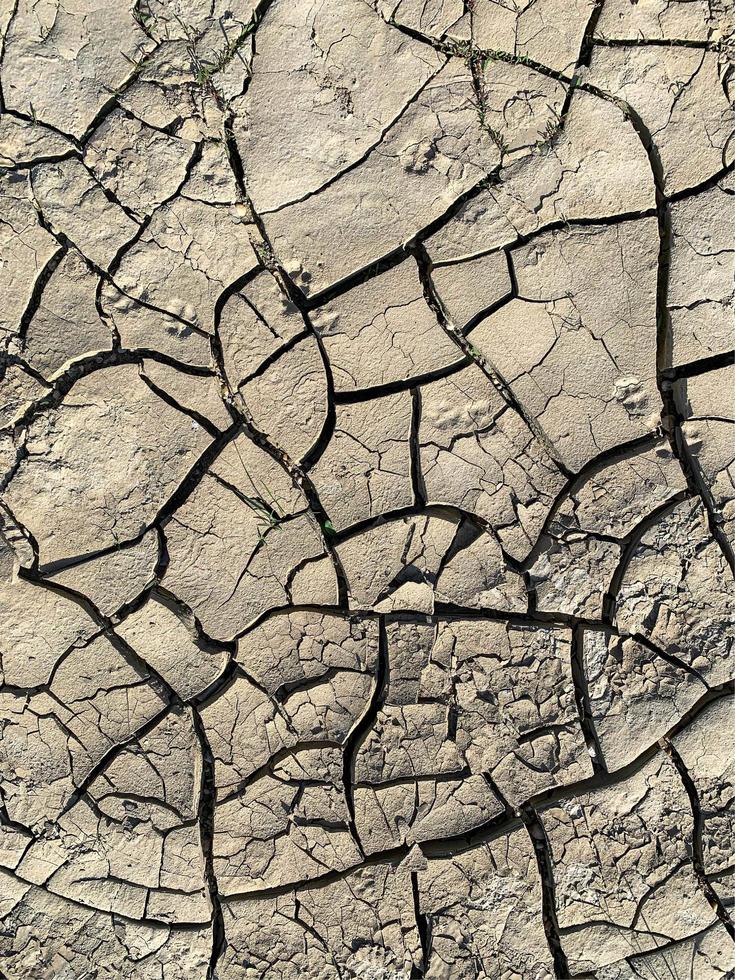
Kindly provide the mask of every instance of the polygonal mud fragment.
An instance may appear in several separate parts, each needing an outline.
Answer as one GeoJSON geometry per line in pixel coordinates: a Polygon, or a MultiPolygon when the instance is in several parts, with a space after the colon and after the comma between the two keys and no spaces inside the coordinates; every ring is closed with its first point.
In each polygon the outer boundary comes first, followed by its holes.
{"type": "Polygon", "coordinates": [[[0,427],[6,431],[12,431],[16,424],[20,422],[33,405],[48,393],[48,388],[41,381],[19,366],[14,365],[5,368],[0,384],[0,427]]]}
{"type": "Polygon", "coordinates": [[[157,565],[160,559],[160,540],[155,530],[150,530],[141,539],[126,546],[116,547],[98,557],[94,557],[63,567],[47,576],[48,580],[72,590],[90,600],[103,616],[113,616],[120,608],[136,599],[155,578],[157,565]]]}
{"type": "Polygon", "coordinates": [[[512,566],[492,530],[485,530],[476,522],[466,517],[459,525],[450,549],[445,555],[435,587],[435,602],[457,607],[523,612],[527,609],[528,597],[526,584],[516,568],[512,566]]]}
{"type": "Polygon", "coordinates": [[[32,3],[23,1],[17,7],[6,37],[6,48],[2,72],[4,97],[9,107],[80,138],[110,99],[110,93],[134,76],[136,63],[152,46],[132,15],[133,4],[108,3],[89,8],[85,5],[68,8],[52,3],[40,10],[32,3]]]}
{"type": "Polygon", "coordinates": [[[732,394],[733,369],[729,367],[677,382],[674,386],[674,396],[684,420],[681,429],[687,447],[691,455],[698,479],[702,480],[703,492],[710,498],[709,506],[715,522],[729,543],[730,550],[735,546],[735,486],[733,428],[735,424],[735,405],[732,394]]]}
{"type": "Polygon", "coordinates": [[[18,575],[13,552],[3,539],[0,555],[2,574],[0,613],[0,626],[2,630],[1,663],[4,682],[17,688],[31,688],[47,683],[60,660],[70,649],[89,640],[96,631],[94,620],[79,606],[69,598],[18,575]]]}
{"type": "Polygon", "coordinates": [[[141,607],[133,612],[116,626],[116,632],[140,657],[147,664],[157,671],[182,699],[187,700],[210,686],[223,671],[228,660],[226,651],[206,644],[195,633],[194,624],[184,622],[174,603],[168,601],[164,595],[153,593],[141,607]]]}
{"type": "Polygon", "coordinates": [[[328,445],[315,464],[309,470],[309,475],[335,530],[340,531],[365,519],[378,517],[387,511],[413,504],[410,440],[413,411],[413,400],[409,391],[346,405],[338,405],[333,435],[328,445]]]}
{"type": "Polygon", "coordinates": [[[507,257],[502,251],[450,265],[433,268],[431,274],[432,281],[442,304],[454,324],[464,331],[470,328],[493,308],[510,296],[513,287],[507,257]]]}
{"type": "Polygon", "coordinates": [[[672,739],[672,744],[695,790],[700,823],[699,830],[701,837],[702,870],[708,877],[731,870],[733,864],[731,843],[735,832],[735,824],[732,804],[735,793],[735,760],[730,739],[720,734],[731,731],[735,713],[731,697],[726,696],[709,705],[685,728],[672,739]]]}
{"type": "MultiPolygon", "coordinates": [[[[176,313],[158,309],[144,300],[140,301],[120,290],[112,282],[104,281],[99,290],[101,310],[105,319],[116,331],[123,347],[147,354],[151,352],[172,358],[181,363],[195,367],[211,369],[213,359],[210,334],[191,323],[187,322],[176,313]]],[[[172,303],[174,311],[180,307],[172,303]]]]}
{"type": "Polygon", "coordinates": [[[386,385],[420,376],[460,361],[463,353],[442,329],[426,301],[416,265],[409,259],[388,271],[384,272],[319,308],[312,317],[330,363],[337,391],[351,391],[386,385]]]}
{"type": "Polygon", "coordinates": [[[246,178],[256,211],[263,214],[310,196],[367,155],[380,142],[442,63],[441,58],[426,46],[392,31],[360,0],[348,0],[339,8],[312,8],[308,3],[276,1],[269,9],[258,34],[257,52],[253,65],[253,79],[244,98],[234,103],[238,118],[236,133],[245,164],[246,178]],[[293,70],[282,70],[291,62],[293,70]]]}
{"type": "Polygon", "coordinates": [[[729,420],[705,419],[685,423],[682,427],[685,439],[700,472],[701,477],[711,496],[716,521],[729,541],[731,550],[735,545],[735,445],[733,441],[733,422],[729,420]]]}
{"type": "Polygon", "coordinates": [[[111,327],[101,319],[95,301],[99,281],[79,252],[71,249],[59,257],[58,263],[51,273],[40,301],[18,346],[26,362],[47,379],[56,374],[70,361],[77,357],[94,354],[112,347],[111,327]]]}
{"type": "Polygon", "coordinates": [[[455,506],[487,523],[511,557],[521,559],[530,551],[556,495],[563,486],[563,477],[546,450],[519,415],[508,406],[489,379],[475,364],[450,377],[422,386],[419,433],[421,473],[428,502],[455,506]]]}
{"type": "Polygon", "coordinates": [[[600,970],[622,958],[689,937],[711,924],[715,915],[699,889],[689,858],[693,827],[687,794],[674,766],[660,753],[634,775],[607,788],[595,790],[545,810],[540,814],[548,839],[555,883],[557,917],[562,941],[572,974],[600,970]]]}
{"type": "Polygon", "coordinates": [[[702,184],[719,171],[731,159],[735,114],[721,83],[717,53],[697,48],[631,45],[623,47],[595,47],[592,57],[589,78],[592,83],[629,105],[640,121],[638,127],[644,140],[652,138],[655,143],[663,187],[667,194],[673,194],[702,184]]]}
{"type": "Polygon", "coordinates": [[[605,456],[578,480],[555,512],[548,530],[558,535],[573,532],[583,532],[622,539],[626,538],[642,520],[673,499],[686,488],[686,480],[679,464],[666,440],[656,439],[651,447],[635,452],[629,451],[608,463],[605,456]]]}
{"type": "Polygon", "coordinates": [[[148,526],[208,445],[212,438],[199,427],[193,429],[191,420],[162,401],[140,379],[136,365],[123,365],[96,372],[78,381],[60,405],[37,417],[28,428],[28,454],[4,495],[9,505],[37,537],[42,564],[102,549],[135,537],[148,526]]]}
{"type": "Polygon", "coordinates": [[[735,371],[731,365],[723,368],[680,380],[673,385],[675,402],[683,420],[681,428],[685,444],[690,453],[697,480],[701,481],[714,521],[729,545],[728,554],[735,545],[735,444],[733,437],[735,422],[735,400],[733,396],[733,383],[735,371]]]}
{"type": "Polygon", "coordinates": [[[139,232],[139,226],[114,199],[108,198],[103,188],[79,159],[71,158],[55,163],[41,164],[33,169],[31,176],[31,188],[41,215],[53,232],[71,241],[88,260],[104,270],[108,269],[120,251],[139,232]]]}
{"type": "Polygon", "coordinates": [[[154,392],[174,407],[191,417],[193,428],[199,427],[206,428],[213,436],[227,429],[233,424],[233,418],[223,399],[224,392],[220,380],[214,375],[203,376],[196,374],[189,374],[179,368],[146,357],[142,364],[141,377],[154,392]]]}
{"type": "Polygon", "coordinates": [[[459,778],[441,776],[437,778],[409,779],[383,786],[356,786],[355,791],[355,823],[365,854],[370,855],[404,845],[462,836],[505,813],[504,808],[483,776],[478,774],[459,778]]]}
{"type": "Polygon", "coordinates": [[[191,142],[178,139],[151,127],[133,117],[118,111],[108,116],[95,131],[85,150],[85,162],[102,186],[111,192],[120,204],[141,216],[152,213],[163,201],[173,196],[184,181],[195,148],[191,142]]]}
{"type": "Polygon", "coordinates": [[[224,373],[233,391],[238,391],[241,385],[252,378],[299,337],[306,334],[305,322],[299,312],[280,287],[274,276],[266,270],[259,270],[235,292],[228,296],[220,312],[218,331],[222,352],[224,373]]]}
{"type": "Polygon", "coordinates": [[[283,451],[294,461],[300,461],[307,457],[320,438],[327,421],[329,391],[325,360],[315,336],[308,336],[280,353],[264,369],[249,380],[241,383],[238,389],[239,398],[257,430],[263,433],[272,445],[283,451]]]}
{"type": "Polygon", "coordinates": [[[733,670],[730,657],[735,627],[733,623],[733,597],[731,572],[717,543],[711,538],[702,504],[695,498],[671,509],[650,529],[645,532],[630,553],[618,594],[615,618],[618,628],[633,635],[640,634],[665,654],[698,671],[708,684],[715,685],[731,679],[733,670]]]}
{"type": "Polygon", "coordinates": [[[69,153],[73,145],[70,140],[61,134],[38,123],[4,114],[0,120],[0,164],[4,167],[16,167],[34,162],[40,158],[47,159],[64,156],[69,153]]]}
{"type": "Polygon", "coordinates": [[[571,74],[578,59],[583,35],[595,7],[593,0],[574,0],[570,4],[558,0],[538,0],[534,3],[524,0],[508,4],[490,0],[479,0],[473,7],[472,34],[475,44],[494,53],[499,51],[538,63],[553,71],[571,74]]]}
{"type": "Polygon", "coordinates": [[[198,152],[190,162],[188,175],[181,193],[187,198],[212,204],[224,204],[235,205],[241,199],[236,179],[227,157],[228,147],[218,135],[213,138],[208,139],[198,145],[198,152]]]}
{"type": "Polygon", "coordinates": [[[671,248],[668,305],[671,324],[671,347],[670,362],[673,367],[731,350],[734,346],[735,298],[735,262],[729,230],[735,218],[735,196],[731,177],[695,196],[675,202],[671,207],[672,244],[671,248]]]}
{"type": "Polygon", "coordinates": [[[554,975],[551,956],[543,930],[541,885],[532,843],[526,831],[522,828],[459,855],[429,861],[427,868],[417,874],[421,911],[426,916],[431,941],[430,954],[425,976],[434,980],[449,978],[471,980],[480,975],[492,980],[525,980],[532,977],[544,980],[554,975]]]}
{"type": "Polygon", "coordinates": [[[673,389],[678,407],[685,421],[719,421],[731,424],[735,423],[735,396],[733,385],[735,378],[735,361],[721,368],[687,378],[687,376],[674,383],[673,389]]]}
{"type": "Polygon", "coordinates": [[[609,772],[624,768],[667,733],[706,692],[706,685],[697,674],[669,661],[631,637],[622,638],[609,631],[585,630],[583,634],[583,657],[591,719],[602,757],[601,761],[609,772]]]}

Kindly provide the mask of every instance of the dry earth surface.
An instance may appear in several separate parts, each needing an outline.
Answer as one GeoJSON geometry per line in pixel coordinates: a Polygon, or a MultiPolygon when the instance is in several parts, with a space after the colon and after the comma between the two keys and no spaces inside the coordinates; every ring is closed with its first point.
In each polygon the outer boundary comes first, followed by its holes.
{"type": "Polygon", "coordinates": [[[733,681],[735,674],[735,5],[732,0],[113,0],[1,0],[0,147],[0,522],[0,975],[7,980],[712,980],[735,976],[733,681]]]}

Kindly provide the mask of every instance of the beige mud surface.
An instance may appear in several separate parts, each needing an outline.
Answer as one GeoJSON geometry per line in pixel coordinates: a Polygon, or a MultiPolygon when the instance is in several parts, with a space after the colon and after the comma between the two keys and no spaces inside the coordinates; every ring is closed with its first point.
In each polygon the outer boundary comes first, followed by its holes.
{"type": "Polygon", "coordinates": [[[0,978],[14,980],[701,980],[735,977],[733,683],[735,664],[735,16],[732,0],[135,0],[2,0],[0,25],[0,978]]]}

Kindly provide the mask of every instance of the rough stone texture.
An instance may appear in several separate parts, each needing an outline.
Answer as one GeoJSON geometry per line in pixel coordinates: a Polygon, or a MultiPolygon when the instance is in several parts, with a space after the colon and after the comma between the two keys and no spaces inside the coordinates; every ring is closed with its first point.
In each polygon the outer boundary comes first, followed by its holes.
{"type": "Polygon", "coordinates": [[[145,0],[16,1],[0,10],[0,980],[724,980],[735,977],[735,661],[735,7],[732,0],[145,0]]]}

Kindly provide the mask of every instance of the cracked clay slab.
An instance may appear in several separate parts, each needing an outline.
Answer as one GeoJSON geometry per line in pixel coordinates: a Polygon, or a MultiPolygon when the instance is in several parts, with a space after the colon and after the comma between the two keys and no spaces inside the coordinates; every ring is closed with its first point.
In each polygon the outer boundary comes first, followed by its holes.
{"type": "Polygon", "coordinates": [[[735,102],[735,5],[729,0],[180,0],[16,0],[0,8],[0,980],[732,980],[735,976],[735,102]]]}

